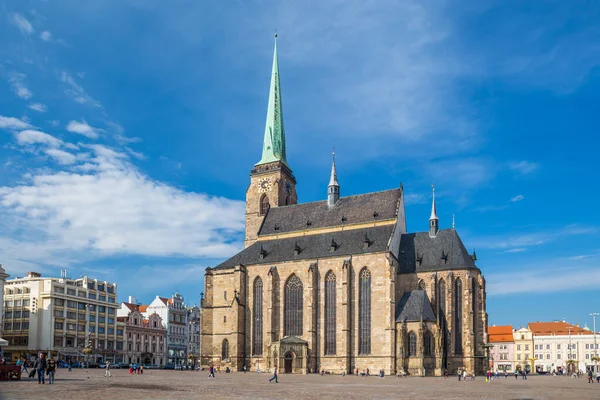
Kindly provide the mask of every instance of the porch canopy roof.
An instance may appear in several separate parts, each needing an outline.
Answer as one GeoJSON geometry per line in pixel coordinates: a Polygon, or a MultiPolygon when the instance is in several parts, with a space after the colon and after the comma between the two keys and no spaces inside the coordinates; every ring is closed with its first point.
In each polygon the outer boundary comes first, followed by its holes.
{"type": "Polygon", "coordinates": [[[9,344],[9,342],[7,340],[0,338],[0,346],[8,346],[9,344]]]}

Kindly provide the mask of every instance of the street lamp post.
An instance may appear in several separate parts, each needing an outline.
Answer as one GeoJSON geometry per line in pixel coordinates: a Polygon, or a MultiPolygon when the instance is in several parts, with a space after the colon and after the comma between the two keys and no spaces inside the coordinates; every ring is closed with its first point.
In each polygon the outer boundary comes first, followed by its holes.
{"type": "Polygon", "coordinates": [[[596,333],[597,335],[596,328],[596,316],[600,315],[599,313],[593,313],[589,314],[593,317],[593,321],[594,341],[594,349],[595,363],[594,372],[598,374],[598,350],[596,338],[596,333]]]}

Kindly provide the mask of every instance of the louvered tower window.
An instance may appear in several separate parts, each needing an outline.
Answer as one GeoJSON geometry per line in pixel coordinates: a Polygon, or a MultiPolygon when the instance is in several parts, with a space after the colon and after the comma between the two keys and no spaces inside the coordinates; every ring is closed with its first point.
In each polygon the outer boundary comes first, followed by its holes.
{"type": "Polygon", "coordinates": [[[263,345],[263,313],[262,315],[263,307],[263,283],[261,278],[257,277],[254,282],[253,295],[253,355],[262,355],[263,345]]]}
{"type": "Polygon", "coordinates": [[[260,202],[260,215],[265,215],[267,212],[270,206],[269,199],[267,195],[265,194],[262,195],[260,202]]]}
{"type": "Polygon", "coordinates": [[[335,274],[330,270],[325,279],[325,355],[336,355],[336,279],[335,274]]]}
{"type": "Polygon", "coordinates": [[[284,320],[284,336],[301,336],[303,328],[303,286],[301,281],[296,275],[292,275],[288,280],[285,286],[284,320]]]}
{"type": "Polygon", "coordinates": [[[361,270],[359,277],[359,326],[358,333],[359,345],[358,351],[360,355],[370,354],[371,350],[371,275],[368,269],[366,267],[361,270]]]}
{"type": "Polygon", "coordinates": [[[454,293],[454,324],[453,331],[454,329],[455,349],[455,354],[462,354],[462,331],[463,327],[462,322],[463,307],[462,302],[462,281],[458,277],[455,282],[454,293]]]}

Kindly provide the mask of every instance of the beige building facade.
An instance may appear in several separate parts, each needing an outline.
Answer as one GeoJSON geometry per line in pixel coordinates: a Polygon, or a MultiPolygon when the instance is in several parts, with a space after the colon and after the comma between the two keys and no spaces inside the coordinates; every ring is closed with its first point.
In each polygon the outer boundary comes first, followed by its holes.
{"type": "Polygon", "coordinates": [[[440,229],[434,197],[429,225],[424,217],[425,232],[406,233],[403,187],[379,192],[342,197],[334,160],[327,189],[327,200],[298,204],[296,180],[286,158],[277,54],[275,50],[262,158],[251,170],[249,186],[246,193],[246,226],[245,249],[214,268],[207,268],[201,312],[201,363],[228,366],[238,371],[245,365],[252,370],[271,370],[277,366],[281,373],[306,373],[324,370],[336,373],[352,373],[369,369],[372,374],[382,370],[387,374],[403,371],[412,375],[442,375],[444,370],[453,372],[460,368],[481,374],[485,367],[485,344],[487,340],[487,324],[485,280],[475,264],[476,256],[468,254],[455,229],[440,229]]]}

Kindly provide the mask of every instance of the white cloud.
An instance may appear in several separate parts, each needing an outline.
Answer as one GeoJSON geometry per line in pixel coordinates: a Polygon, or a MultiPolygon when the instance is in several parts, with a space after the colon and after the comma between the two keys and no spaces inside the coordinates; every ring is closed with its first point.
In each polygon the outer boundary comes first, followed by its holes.
{"type": "Polygon", "coordinates": [[[29,105],[28,104],[28,108],[42,113],[47,111],[47,106],[41,103],[33,103],[29,105]]]}
{"type": "Polygon", "coordinates": [[[47,42],[49,42],[51,40],[52,36],[51,32],[46,30],[46,31],[41,32],[40,37],[43,40],[47,42]]]}
{"type": "Polygon", "coordinates": [[[521,161],[519,162],[515,162],[509,163],[509,168],[513,171],[521,175],[529,175],[533,173],[538,170],[540,166],[538,163],[527,161],[521,161]]]}
{"type": "Polygon", "coordinates": [[[31,127],[32,126],[28,123],[19,119],[12,117],[5,117],[0,115],[0,129],[17,130],[26,129],[31,127]]]}
{"type": "Polygon", "coordinates": [[[139,160],[143,160],[147,158],[146,157],[143,153],[139,152],[137,152],[128,147],[125,147],[128,153],[134,157],[139,160]]]}
{"type": "Polygon", "coordinates": [[[11,89],[18,97],[26,100],[31,98],[33,94],[25,85],[23,81],[24,81],[27,75],[20,73],[13,73],[9,79],[9,84],[10,82],[11,89]]]}
{"type": "MultiPolygon", "coordinates": [[[[236,253],[242,246],[241,237],[244,227],[244,202],[184,191],[153,180],[139,172],[130,162],[127,155],[102,145],[87,146],[92,153],[80,168],[54,171],[44,169],[23,177],[27,183],[12,187],[0,187],[0,247],[7,246],[9,251],[3,249],[7,259],[43,262],[48,255],[76,258],[82,254],[98,253],[102,255],[117,254],[136,254],[156,256],[223,257],[236,253]]],[[[34,143],[49,140],[47,136],[38,135],[28,141],[34,143]]]]}
{"type": "Polygon", "coordinates": [[[20,14],[15,12],[12,16],[12,20],[13,24],[17,26],[21,31],[22,32],[26,34],[31,34],[35,31],[31,23],[24,17],[20,14]]]}
{"type": "Polygon", "coordinates": [[[600,265],[596,262],[584,266],[580,265],[545,265],[541,268],[539,265],[531,266],[522,266],[521,270],[527,272],[517,272],[513,271],[501,274],[489,274],[486,276],[487,286],[487,294],[491,296],[498,295],[507,295],[519,293],[553,293],[567,291],[574,291],[597,290],[600,279],[600,265]]]}
{"type": "Polygon", "coordinates": [[[67,87],[64,92],[69,96],[76,102],[82,104],[88,104],[97,107],[103,107],[99,102],[89,95],[81,85],[79,85],[71,75],[65,71],[62,71],[59,78],[67,87]]]}
{"type": "Polygon", "coordinates": [[[519,253],[524,252],[528,249],[524,248],[514,248],[506,250],[503,252],[510,253],[519,253]]]}
{"type": "Polygon", "coordinates": [[[60,125],[60,121],[58,120],[52,120],[48,121],[49,124],[55,127],[58,127],[60,125]]]}
{"type": "Polygon", "coordinates": [[[407,193],[404,195],[405,201],[405,205],[419,204],[426,203],[427,199],[425,195],[418,193],[407,193]]]}
{"type": "Polygon", "coordinates": [[[66,128],[69,132],[75,133],[94,139],[98,137],[98,135],[95,128],[94,128],[89,125],[84,121],[80,122],[74,120],[69,122],[66,128]]]}
{"type": "Polygon", "coordinates": [[[35,130],[24,130],[16,134],[16,138],[18,143],[22,145],[42,144],[46,145],[50,147],[59,147],[63,142],[55,137],[43,132],[35,130]]]}
{"type": "Polygon", "coordinates": [[[524,196],[520,194],[515,196],[510,199],[510,202],[518,202],[523,200],[524,198],[524,196]]]}
{"type": "Polygon", "coordinates": [[[532,232],[508,236],[504,235],[482,236],[474,237],[469,239],[470,244],[477,248],[492,249],[502,249],[525,248],[542,245],[553,242],[562,237],[581,235],[587,235],[596,233],[596,229],[592,227],[582,227],[570,225],[557,230],[548,230],[540,232],[532,232]]]}
{"type": "Polygon", "coordinates": [[[59,164],[64,165],[68,165],[76,163],[77,157],[72,154],[62,150],[56,149],[46,149],[44,152],[49,156],[56,160],[59,164]]]}

